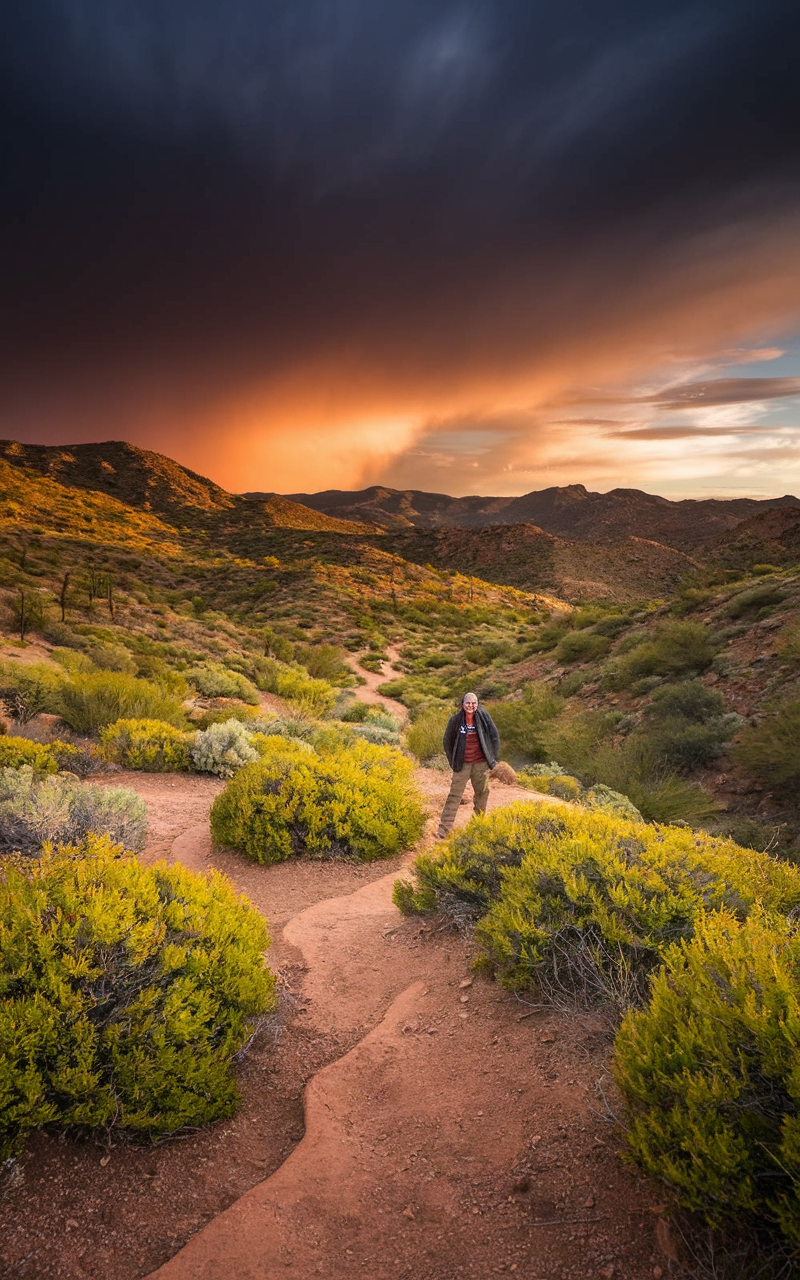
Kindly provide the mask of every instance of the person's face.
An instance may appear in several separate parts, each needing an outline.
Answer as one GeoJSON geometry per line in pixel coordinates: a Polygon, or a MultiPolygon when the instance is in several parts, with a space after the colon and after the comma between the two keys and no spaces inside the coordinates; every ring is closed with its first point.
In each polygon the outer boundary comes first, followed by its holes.
{"type": "Polygon", "coordinates": [[[472,698],[467,697],[463,701],[464,710],[469,713],[474,713],[477,708],[478,703],[476,698],[472,698]]]}

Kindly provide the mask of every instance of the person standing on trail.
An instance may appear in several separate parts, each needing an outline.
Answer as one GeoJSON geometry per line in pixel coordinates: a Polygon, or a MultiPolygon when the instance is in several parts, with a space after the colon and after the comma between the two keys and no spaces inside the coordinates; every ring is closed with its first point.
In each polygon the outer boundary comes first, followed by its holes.
{"type": "Polygon", "coordinates": [[[463,697],[460,710],[449,719],[443,737],[443,748],[453,772],[450,789],[440,818],[437,838],[444,838],[452,828],[467,782],[472,782],[475,814],[486,812],[489,793],[489,772],[496,766],[500,747],[498,731],[490,715],[478,706],[478,698],[474,692],[468,692],[463,697]]]}

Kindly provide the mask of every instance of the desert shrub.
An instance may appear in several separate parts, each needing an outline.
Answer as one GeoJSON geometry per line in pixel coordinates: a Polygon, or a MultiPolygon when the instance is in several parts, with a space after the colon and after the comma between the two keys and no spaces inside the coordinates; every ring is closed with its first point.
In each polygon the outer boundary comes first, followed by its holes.
{"type": "Polygon", "coordinates": [[[406,745],[418,760],[423,762],[443,752],[443,735],[452,711],[448,709],[430,709],[422,713],[410,726],[406,733],[406,745]]]}
{"type": "Polygon", "coordinates": [[[601,618],[594,624],[593,630],[596,635],[602,636],[611,639],[615,639],[630,625],[630,620],[627,615],[619,614],[612,614],[601,618]]]}
{"type": "Polygon", "coordinates": [[[569,627],[563,623],[554,623],[539,627],[530,640],[528,646],[530,653],[548,652],[556,648],[567,633],[569,627]]]}
{"type": "Polygon", "coordinates": [[[337,645],[329,644],[295,646],[294,658],[308,673],[312,677],[335,684],[351,675],[350,669],[343,657],[342,651],[337,645]]]}
{"type": "Polygon", "coordinates": [[[592,782],[600,780],[595,774],[593,766],[597,750],[613,735],[619,716],[615,713],[605,713],[597,711],[575,712],[570,711],[549,721],[542,731],[542,737],[545,748],[545,758],[557,759],[564,767],[564,772],[575,774],[585,782],[592,782]]]}
{"type": "Polygon", "coordinates": [[[651,705],[647,709],[647,714],[656,721],[671,720],[678,717],[690,722],[702,724],[713,718],[723,715],[725,711],[725,704],[722,696],[717,690],[696,679],[663,686],[654,693],[651,705]]]}
{"type": "Polygon", "coordinates": [[[75,732],[90,735],[119,719],[149,719],[162,721],[180,727],[185,724],[185,714],[177,697],[155,683],[122,673],[104,672],[75,678],[64,682],[60,689],[56,709],[62,718],[75,732]]]}
{"type": "Polygon", "coordinates": [[[658,742],[640,734],[632,734],[620,743],[603,742],[596,751],[591,762],[590,776],[583,775],[586,783],[603,783],[627,796],[648,822],[669,822],[683,821],[695,826],[707,820],[716,812],[716,803],[700,785],[682,778],[667,761],[658,742]]]}
{"type": "Polygon", "coordinates": [[[776,584],[764,584],[734,596],[727,605],[725,611],[730,618],[737,619],[765,608],[774,606],[783,602],[786,598],[786,593],[776,584]]]}
{"type": "Polygon", "coordinates": [[[466,648],[464,656],[469,663],[478,666],[485,666],[499,657],[506,657],[511,647],[507,641],[495,639],[497,640],[486,640],[466,648]]]}
{"type": "Polygon", "coordinates": [[[259,666],[258,687],[276,694],[311,715],[324,715],[331,711],[335,701],[335,691],[327,681],[312,678],[302,668],[291,666],[273,659],[265,659],[259,666]]]}
{"type": "Polygon", "coordinates": [[[123,645],[102,641],[88,648],[85,653],[86,658],[98,669],[119,672],[132,675],[136,675],[138,671],[138,665],[129,652],[123,645]]]}
{"type": "Polygon", "coordinates": [[[644,819],[641,813],[626,795],[612,789],[604,784],[597,784],[581,794],[579,802],[587,808],[602,812],[637,823],[642,823],[644,819]]]}
{"type": "Polygon", "coordinates": [[[353,700],[344,706],[339,718],[346,723],[354,724],[366,721],[369,711],[369,704],[362,701],[353,700]]]}
{"type": "Polygon", "coordinates": [[[781,635],[781,642],[777,651],[781,659],[792,664],[800,664],[800,629],[796,626],[788,629],[781,635]]]}
{"type": "Polygon", "coordinates": [[[363,669],[375,674],[381,674],[383,670],[383,665],[389,661],[388,655],[379,653],[367,653],[358,659],[359,664],[363,669]]]}
{"type": "Polygon", "coordinates": [[[442,652],[438,652],[428,655],[424,660],[424,664],[426,668],[439,669],[448,667],[454,664],[455,660],[453,656],[442,652]]]}
{"type": "Polygon", "coordinates": [[[237,774],[211,807],[211,828],[215,840],[242,850],[259,863],[273,863],[303,854],[329,858],[343,856],[366,860],[389,856],[409,847],[421,834],[425,815],[411,779],[413,765],[396,750],[359,741],[328,755],[312,754],[291,740],[272,737],[269,753],[237,774]]]}
{"type": "Polygon", "coordinates": [[[214,724],[221,724],[233,719],[240,721],[243,725],[252,725],[259,717],[259,710],[250,705],[238,705],[234,703],[227,703],[224,707],[212,710],[203,711],[200,715],[192,714],[191,719],[192,726],[198,729],[205,729],[214,724]]]}
{"type": "Polygon", "coordinates": [[[469,826],[415,861],[416,885],[399,889],[395,899],[402,911],[442,909],[456,919],[477,921],[476,935],[484,964],[492,968],[501,984],[513,989],[536,987],[553,995],[571,995],[586,1002],[641,1003],[647,992],[647,979],[671,943],[693,937],[697,916],[704,911],[725,909],[744,919],[757,904],[774,914],[784,914],[800,905],[800,870],[769,855],[743,849],[729,841],[675,827],[652,827],[580,808],[531,802],[508,806],[469,826]]]}
{"type": "Polygon", "coordinates": [[[58,771],[59,765],[50,747],[24,738],[4,735],[0,737],[0,769],[17,768],[28,765],[40,773],[54,773],[58,771]]]}
{"type": "Polygon", "coordinates": [[[582,792],[581,784],[578,780],[562,771],[556,772],[549,769],[540,771],[536,766],[530,766],[518,772],[518,782],[523,786],[543,794],[552,795],[564,800],[573,801],[578,800],[582,792]]]}
{"type": "Polygon", "coordinates": [[[258,760],[258,751],[252,740],[252,736],[237,719],[230,719],[224,723],[212,725],[197,733],[189,749],[192,763],[195,769],[228,778],[245,765],[258,760]]]}
{"type": "Polygon", "coordinates": [[[647,1009],[629,1013],[618,1032],[615,1048],[615,1076],[627,1107],[627,1139],[633,1156],[649,1175],[660,1177],[676,1188],[683,1205],[701,1213],[715,1228],[731,1217],[766,1220],[778,1226],[795,1250],[800,1246],[800,1024],[800,940],[783,926],[756,914],[742,922],[723,912],[699,918],[694,939],[667,948],[662,970],[654,977],[647,1009]]]}
{"type": "Polygon", "coordinates": [[[402,746],[403,740],[401,734],[395,729],[390,729],[382,725],[367,721],[361,724],[349,725],[348,728],[353,736],[378,745],[389,745],[398,747],[402,746]]]}
{"type": "Polygon", "coordinates": [[[266,627],[262,633],[265,656],[275,658],[284,663],[290,663],[294,656],[294,649],[292,644],[286,637],[279,635],[272,627],[266,627]]]}
{"type": "Polygon", "coordinates": [[[784,785],[794,788],[800,781],[800,699],[791,699],[767,715],[761,723],[746,728],[730,754],[750,772],[776,786],[784,785]]]}
{"type": "Polygon", "coordinates": [[[72,676],[80,674],[87,674],[95,670],[93,662],[83,651],[72,648],[53,648],[50,657],[72,676]]]}
{"type": "Polygon", "coordinates": [[[0,1161],[19,1152],[29,1132],[44,1125],[156,1135],[230,1115],[238,1104],[230,1057],[246,1040],[250,1019],[274,1006],[274,980],[260,958],[269,941],[262,918],[220,875],[200,876],[176,865],[145,868],[133,857],[121,856],[106,837],[89,837],[84,845],[48,852],[24,869],[6,865],[0,881],[0,1161]]]}
{"type": "Polygon", "coordinates": [[[606,637],[589,630],[579,630],[566,633],[560,641],[555,652],[556,660],[562,663],[583,662],[596,660],[605,656],[610,648],[610,640],[606,637]]]}
{"type": "Polygon", "coordinates": [[[702,672],[712,664],[715,650],[710,633],[703,624],[687,622],[664,622],[659,625],[650,637],[644,638],[620,658],[612,668],[608,670],[606,679],[610,689],[626,689],[640,679],[652,676],[675,676],[690,672],[702,672]]]}
{"type": "Polygon", "coordinates": [[[682,772],[689,772],[707,764],[721,753],[725,745],[745,721],[735,713],[725,714],[724,700],[717,691],[706,686],[697,679],[663,687],[655,692],[652,702],[645,712],[647,737],[654,752],[662,758],[668,766],[682,772]]]}
{"type": "Polygon", "coordinates": [[[185,674],[187,681],[203,695],[208,697],[237,698],[251,705],[257,705],[260,701],[258,691],[255,686],[241,673],[210,660],[189,669],[185,674]]]}
{"type": "Polygon", "coordinates": [[[127,849],[139,852],[144,846],[147,827],[146,807],[138,795],[130,789],[118,787],[101,787],[83,784],[72,774],[44,775],[28,765],[18,768],[7,768],[0,771],[0,852],[16,851],[27,854],[35,852],[45,843],[74,843],[84,840],[90,832],[108,835],[127,849]]]}
{"type": "Polygon", "coordinates": [[[59,691],[63,677],[60,672],[44,663],[21,664],[8,662],[0,664],[0,700],[4,703],[14,720],[24,725],[40,712],[57,712],[59,691]]]}
{"type": "Polygon", "coordinates": [[[192,766],[190,749],[194,736],[163,722],[146,719],[127,719],[118,721],[101,731],[102,752],[105,758],[130,769],[146,771],[163,772],[189,770],[192,766]]]}
{"type": "Polygon", "coordinates": [[[487,708],[497,727],[501,742],[501,753],[504,758],[508,755],[525,757],[531,760],[544,760],[547,755],[543,743],[542,726],[559,714],[565,702],[550,686],[530,682],[523,689],[519,698],[503,702],[491,703],[487,708]]]}

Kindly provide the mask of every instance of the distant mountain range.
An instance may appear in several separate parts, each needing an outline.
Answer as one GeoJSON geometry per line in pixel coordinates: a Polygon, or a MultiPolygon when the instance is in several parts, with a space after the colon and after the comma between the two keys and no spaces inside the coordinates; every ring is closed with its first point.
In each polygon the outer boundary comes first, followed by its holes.
{"type": "MultiPolygon", "coordinates": [[[[615,540],[630,536],[649,539],[688,552],[736,527],[741,521],[777,507],[800,509],[800,500],[790,495],[773,499],[688,499],[673,501],[634,489],[615,489],[605,494],[590,491],[580,484],[536,490],[518,497],[451,496],[415,490],[401,491],[377,485],[357,492],[330,490],[312,494],[289,494],[290,499],[326,515],[369,523],[386,530],[459,528],[478,529],[498,525],[534,524],[544,531],[562,538],[596,541],[615,540]]],[[[254,498],[267,495],[249,494],[254,498]]]]}
{"type": "Polygon", "coordinates": [[[608,598],[626,600],[671,594],[682,580],[709,567],[744,569],[759,564],[800,563],[800,502],[797,498],[672,501],[633,489],[616,489],[607,494],[592,493],[580,484],[537,491],[518,497],[455,497],[415,490],[401,491],[378,486],[356,492],[338,491],[283,496],[275,493],[234,494],[164,456],[123,442],[44,447],[0,440],[0,463],[47,477],[68,488],[103,493],[136,510],[150,512],[168,525],[234,547],[273,531],[294,540],[301,555],[315,554],[317,547],[350,563],[372,556],[378,547],[381,555],[467,574],[495,583],[554,593],[567,599],[608,598]]]}

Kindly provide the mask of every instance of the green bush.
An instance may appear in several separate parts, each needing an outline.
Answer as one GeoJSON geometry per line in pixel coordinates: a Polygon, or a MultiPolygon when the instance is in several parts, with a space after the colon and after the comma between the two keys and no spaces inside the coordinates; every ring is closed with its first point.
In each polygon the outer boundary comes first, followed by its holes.
{"type": "Polygon", "coordinates": [[[670,721],[676,718],[681,718],[692,723],[703,724],[725,713],[725,704],[722,696],[717,690],[696,679],[663,686],[654,692],[652,702],[646,713],[656,721],[670,721]]]}
{"type": "Polygon", "coordinates": [[[254,706],[260,702],[258,689],[241,673],[209,660],[188,670],[185,674],[187,681],[205,697],[235,698],[254,706]]]}
{"type": "Polygon", "coordinates": [[[39,773],[57,773],[59,766],[57,760],[49,746],[36,743],[24,738],[2,735],[0,739],[0,769],[10,768],[15,769],[28,765],[39,773]]]}
{"type": "Polygon", "coordinates": [[[147,719],[126,719],[117,721],[100,732],[104,757],[129,769],[158,772],[183,771],[192,768],[190,749],[194,736],[163,722],[147,719]]]}
{"type": "Polygon", "coordinates": [[[306,745],[283,738],[267,738],[268,749],[261,761],[243,768],[214,802],[211,812],[211,829],[216,841],[242,850],[259,863],[273,863],[303,854],[329,858],[342,856],[368,860],[393,855],[412,845],[422,832],[425,815],[411,779],[413,765],[395,749],[359,742],[323,756],[309,751],[306,745]]]}
{"type": "Polygon", "coordinates": [[[522,757],[535,761],[546,759],[547,755],[543,743],[543,725],[557,716],[564,706],[564,701],[550,686],[530,682],[523,689],[519,698],[503,702],[492,702],[487,708],[497,726],[501,743],[501,757],[505,759],[509,756],[522,757]]]}
{"type": "Polygon", "coordinates": [[[57,713],[59,691],[63,678],[62,673],[44,663],[27,664],[9,662],[0,664],[0,700],[4,703],[13,719],[22,724],[28,723],[34,716],[42,712],[57,713]]]}
{"type": "Polygon", "coordinates": [[[669,823],[683,820],[693,826],[701,824],[717,812],[716,803],[702,787],[681,777],[668,762],[658,741],[643,734],[632,734],[620,743],[603,742],[595,751],[589,770],[584,771],[583,780],[588,784],[602,783],[627,796],[647,821],[669,823]]]}
{"type": "Polygon", "coordinates": [[[57,711],[65,722],[77,733],[91,735],[119,719],[149,719],[162,721],[180,727],[185,725],[186,717],[178,697],[149,681],[122,673],[104,672],[96,674],[78,676],[63,683],[58,696],[57,711]]]}
{"type": "Polygon", "coordinates": [[[796,787],[800,781],[800,699],[789,700],[770,714],[759,724],[746,728],[732,752],[733,757],[751,773],[766,780],[774,785],[796,787]]]}
{"type": "Polygon", "coordinates": [[[766,1220],[778,1226],[794,1249],[800,1247],[800,941],[783,926],[756,914],[741,922],[724,912],[697,919],[694,939],[666,949],[664,966],[653,979],[648,1008],[628,1014],[618,1033],[615,1048],[615,1076],[625,1102],[627,1138],[633,1156],[649,1175],[661,1178],[677,1189],[682,1204],[700,1213],[716,1228],[728,1218],[766,1220]]]}
{"type": "Polygon", "coordinates": [[[206,729],[214,724],[222,724],[234,719],[245,725],[252,725],[259,717],[259,711],[252,706],[236,705],[231,703],[220,709],[204,712],[199,715],[192,714],[191,723],[194,728],[201,729],[206,729]]]}
{"type": "Polygon", "coordinates": [[[443,910],[454,918],[477,921],[476,937],[485,963],[509,989],[538,987],[546,993],[579,996],[589,1003],[608,999],[616,1004],[641,1003],[647,989],[647,979],[670,943],[693,936],[696,918],[701,911],[725,908],[744,919],[757,904],[779,915],[800,906],[800,870],[776,859],[685,828],[648,826],[576,807],[530,802],[505,807],[464,829],[415,862],[417,889],[401,889],[396,900],[402,910],[443,910]]]}
{"type": "Polygon", "coordinates": [[[611,689],[625,689],[643,678],[654,676],[670,677],[690,672],[702,672],[710,666],[714,658],[715,648],[709,631],[702,623],[670,622],[661,623],[650,637],[641,634],[636,644],[607,671],[606,681],[611,689]]]}
{"type": "Polygon", "coordinates": [[[100,1130],[117,1129],[144,1136],[170,1132],[232,1114],[238,1101],[230,1059],[246,1040],[250,1019],[275,1005],[274,980],[261,959],[269,940],[261,917],[220,875],[200,876],[177,865],[145,868],[135,858],[121,856],[106,838],[90,837],[84,846],[61,848],[23,870],[6,864],[0,882],[0,1161],[18,1153],[32,1130],[44,1126],[100,1130]]]}
{"type": "Polygon", "coordinates": [[[551,795],[567,801],[576,801],[581,797],[582,789],[578,780],[562,771],[554,772],[550,770],[542,771],[535,766],[531,766],[518,772],[518,782],[523,786],[542,794],[551,795]]]}
{"type": "Polygon", "coordinates": [[[554,623],[537,628],[529,642],[528,647],[531,654],[550,651],[556,648],[567,633],[568,629],[567,625],[563,623],[554,623]]]}
{"type": "Polygon", "coordinates": [[[259,666],[258,684],[260,688],[278,695],[310,715],[324,715],[332,710],[335,700],[335,691],[327,681],[312,678],[301,668],[288,665],[274,659],[264,659],[259,666]]]}
{"type": "Polygon", "coordinates": [[[335,684],[351,676],[350,668],[345,661],[341,649],[336,645],[328,644],[294,646],[294,658],[308,673],[312,677],[335,684]]]}
{"type": "Polygon", "coordinates": [[[443,752],[443,735],[452,711],[448,708],[443,710],[437,709],[430,709],[422,713],[410,726],[406,733],[406,745],[417,759],[424,762],[443,752]]]}
{"type": "Polygon", "coordinates": [[[16,851],[27,854],[34,853],[45,843],[74,843],[85,839],[90,832],[109,835],[128,849],[138,851],[144,847],[147,827],[146,806],[136,793],[126,788],[85,785],[70,773],[60,775],[42,774],[27,766],[0,770],[0,852],[16,851]]]}
{"type": "Polygon", "coordinates": [[[764,584],[734,596],[727,606],[725,612],[733,619],[737,619],[765,608],[774,606],[783,602],[787,597],[786,593],[776,584],[764,584]]]}
{"type": "Polygon", "coordinates": [[[195,769],[228,778],[247,764],[257,760],[259,755],[252,736],[237,719],[230,719],[224,723],[212,725],[207,729],[197,733],[189,749],[192,763],[195,769]]]}
{"type": "Polygon", "coordinates": [[[133,675],[137,674],[138,666],[128,650],[123,645],[102,641],[86,650],[86,657],[96,668],[133,675]]]}
{"type": "Polygon", "coordinates": [[[562,663],[583,662],[596,660],[603,657],[608,653],[610,646],[610,640],[605,636],[586,630],[579,630],[566,633],[560,641],[555,652],[556,660],[562,663]]]}

